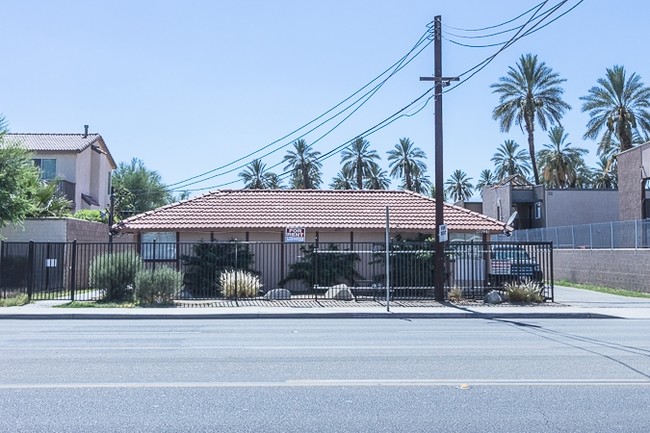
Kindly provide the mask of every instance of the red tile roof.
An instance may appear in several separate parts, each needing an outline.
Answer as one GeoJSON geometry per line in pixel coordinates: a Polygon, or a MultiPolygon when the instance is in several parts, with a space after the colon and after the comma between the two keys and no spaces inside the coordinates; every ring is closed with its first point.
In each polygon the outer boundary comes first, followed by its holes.
{"type": "MultiPolygon", "coordinates": [[[[386,206],[390,209],[390,227],[397,230],[435,232],[435,200],[421,195],[406,191],[362,190],[221,190],[159,208],[127,219],[115,226],[118,230],[126,232],[151,231],[208,231],[222,229],[263,229],[276,228],[282,230],[290,225],[314,229],[332,229],[383,230],[385,226],[386,206]]],[[[467,209],[445,203],[444,218],[449,230],[455,232],[490,233],[502,233],[505,223],[467,209]]]]}
{"type": "Polygon", "coordinates": [[[16,143],[31,151],[38,152],[48,151],[57,152],[80,152],[91,146],[95,146],[96,149],[106,154],[113,167],[116,168],[116,164],[105,143],[100,134],[94,133],[85,134],[63,133],[6,133],[5,138],[6,142],[16,143]]]}

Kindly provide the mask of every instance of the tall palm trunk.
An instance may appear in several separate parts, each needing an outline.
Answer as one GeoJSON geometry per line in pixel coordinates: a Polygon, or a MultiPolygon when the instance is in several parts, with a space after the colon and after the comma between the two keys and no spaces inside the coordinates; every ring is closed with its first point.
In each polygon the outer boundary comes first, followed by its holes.
{"type": "Polygon", "coordinates": [[[527,133],[528,144],[531,162],[531,166],[533,171],[535,185],[539,185],[540,181],[537,164],[535,153],[534,136],[534,113],[526,114],[526,119],[525,121],[527,133]]]}
{"type": "Polygon", "coordinates": [[[363,189],[363,160],[360,158],[357,159],[356,179],[357,183],[357,187],[359,190],[363,189]]]}

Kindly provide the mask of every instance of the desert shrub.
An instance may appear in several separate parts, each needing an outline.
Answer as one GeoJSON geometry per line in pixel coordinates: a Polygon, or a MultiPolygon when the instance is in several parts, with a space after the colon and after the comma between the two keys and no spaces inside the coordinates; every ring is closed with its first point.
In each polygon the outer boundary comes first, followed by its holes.
{"type": "Polygon", "coordinates": [[[171,304],[177,293],[182,289],[183,273],[168,267],[164,267],[154,270],[142,270],[138,271],[135,277],[135,297],[137,302],[141,304],[171,304]]]}
{"type": "Polygon", "coordinates": [[[224,271],[219,275],[219,280],[223,296],[228,298],[257,297],[262,286],[258,276],[252,273],[246,271],[233,269],[224,271]]]}
{"type": "Polygon", "coordinates": [[[133,295],[133,288],[136,274],[142,267],[142,260],[138,254],[134,252],[126,251],[128,252],[109,253],[98,256],[91,262],[89,273],[89,284],[91,288],[97,289],[103,291],[105,301],[122,301],[132,299],[133,295]]]}
{"type": "Polygon", "coordinates": [[[457,287],[454,287],[449,290],[448,295],[448,300],[453,301],[459,301],[463,299],[463,292],[461,288],[457,287]]]}
{"type": "Polygon", "coordinates": [[[524,302],[541,303],[545,300],[541,293],[541,288],[539,283],[534,281],[526,280],[516,282],[506,283],[504,287],[505,287],[507,299],[511,302],[524,302]]]}

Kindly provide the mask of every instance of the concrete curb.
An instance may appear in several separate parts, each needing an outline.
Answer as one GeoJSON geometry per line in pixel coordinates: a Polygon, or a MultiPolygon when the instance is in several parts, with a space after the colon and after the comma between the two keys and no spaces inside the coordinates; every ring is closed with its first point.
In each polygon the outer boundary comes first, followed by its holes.
{"type": "Polygon", "coordinates": [[[251,319],[486,319],[490,320],[509,319],[616,319],[621,317],[616,315],[587,312],[531,312],[527,313],[515,312],[496,312],[492,313],[476,312],[357,312],[320,312],[314,313],[298,312],[288,313],[254,312],[204,313],[185,314],[147,313],[143,314],[133,313],[70,313],[27,313],[21,312],[0,314],[0,320],[101,320],[198,320],[251,319]]]}

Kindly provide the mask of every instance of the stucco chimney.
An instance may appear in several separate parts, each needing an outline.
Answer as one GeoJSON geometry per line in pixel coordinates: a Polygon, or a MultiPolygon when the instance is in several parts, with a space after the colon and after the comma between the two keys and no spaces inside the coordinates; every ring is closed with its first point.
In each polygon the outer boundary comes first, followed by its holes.
{"type": "Polygon", "coordinates": [[[88,137],[88,133],[89,125],[84,125],[84,134],[83,138],[87,138],[88,137]]]}

